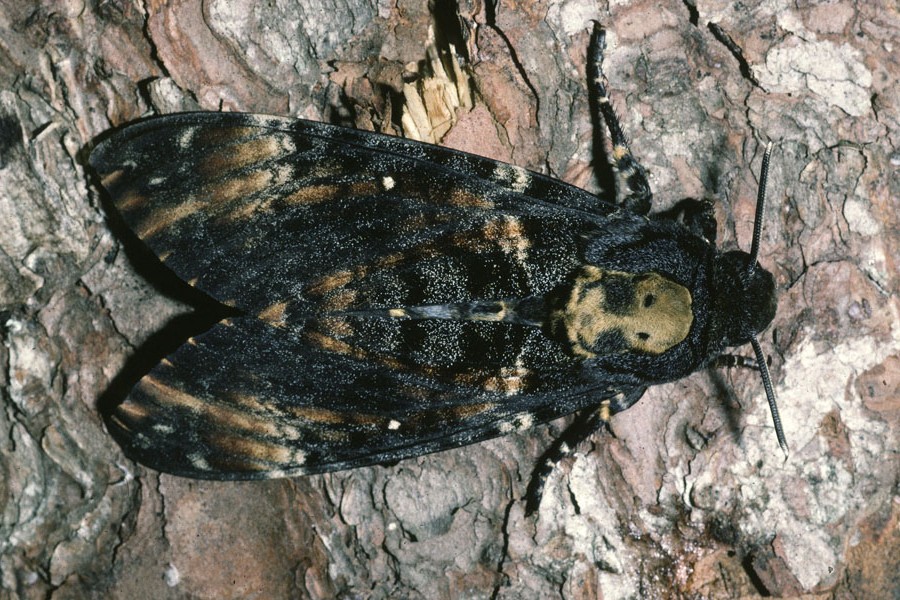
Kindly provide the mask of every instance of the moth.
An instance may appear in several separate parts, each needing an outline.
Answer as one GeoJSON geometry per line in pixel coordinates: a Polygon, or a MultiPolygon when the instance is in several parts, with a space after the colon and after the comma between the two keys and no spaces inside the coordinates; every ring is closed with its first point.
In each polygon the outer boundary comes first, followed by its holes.
{"type": "Polygon", "coordinates": [[[634,158],[608,97],[602,65],[606,33],[597,25],[590,46],[589,79],[597,110],[608,131],[619,192],[613,202],[547,176],[478,156],[398,138],[309,121],[248,114],[203,112],[154,117],[125,126],[99,143],[89,157],[113,205],[130,228],[176,275],[235,312],[184,344],[149,371],[107,417],[108,428],[131,458],[156,470],[192,478],[249,479],[304,475],[390,462],[477,442],[580,411],[582,424],[547,453],[555,460],[616,413],[631,407],[650,385],[676,380],[718,361],[727,348],[752,343],[782,449],[787,450],[758,334],[772,322],[776,307],[774,277],[757,262],[771,144],[763,159],[751,253],[718,250],[711,204],[697,202],[679,218],[649,214],[652,196],[645,171],[634,158]]]}

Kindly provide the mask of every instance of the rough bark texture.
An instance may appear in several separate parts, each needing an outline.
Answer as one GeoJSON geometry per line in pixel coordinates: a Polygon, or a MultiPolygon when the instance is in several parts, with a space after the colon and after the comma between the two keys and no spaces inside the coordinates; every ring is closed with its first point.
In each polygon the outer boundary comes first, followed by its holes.
{"type": "Polygon", "coordinates": [[[438,2],[434,11],[419,0],[54,2],[0,3],[0,389],[0,598],[214,598],[277,597],[537,598],[722,597],[898,597],[900,593],[900,442],[900,304],[897,296],[900,253],[900,106],[898,100],[900,21],[891,2],[667,2],[538,1],[527,3],[438,2]],[[377,124],[397,101],[404,74],[423,61],[429,26],[464,47],[476,92],[476,106],[453,129],[444,142],[592,187],[592,136],[583,71],[591,18],[611,29],[607,67],[616,103],[636,154],[651,174],[658,209],[687,196],[716,198],[722,244],[749,245],[761,147],[770,139],[776,142],[761,261],[775,273],[781,295],[777,318],[764,336],[792,454],[785,463],[776,445],[759,378],[751,370],[709,372],[651,390],[637,406],[613,419],[614,436],[597,435],[551,476],[539,514],[525,518],[522,497],[534,460],[564,423],[390,466],[299,479],[240,484],[190,481],[157,474],[127,461],[103,428],[97,402],[136,348],[186,308],[135,270],[108,227],[96,184],[84,166],[95,135],[152,110],[228,109],[377,124]],[[731,52],[715,23],[741,51],[731,52]]]}

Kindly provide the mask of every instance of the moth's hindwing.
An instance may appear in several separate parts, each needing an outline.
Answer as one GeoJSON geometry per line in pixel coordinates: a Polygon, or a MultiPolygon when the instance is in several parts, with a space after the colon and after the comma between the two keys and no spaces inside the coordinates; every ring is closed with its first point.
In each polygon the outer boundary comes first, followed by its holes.
{"type": "Polygon", "coordinates": [[[584,271],[588,242],[616,207],[567,184],[495,161],[409,141],[303,121],[229,113],[195,113],[150,119],[127,127],[100,144],[90,158],[123,219],[178,276],[219,301],[243,312],[190,340],[146,375],[108,418],[111,430],[133,458],[158,470],[195,477],[254,478],[327,471],[394,460],[467,444],[569,413],[636,388],[636,383],[584,365],[599,353],[640,343],[657,352],[680,342],[690,328],[690,293],[680,284],[631,279],[629,272],[584,271]],[[638,304],[637,291],[647,286],[672,301],[655,305],[685,318],[660,325],[660,336],[647,343],[622,315],[638,304]],[[598,298],[608,311],[585,307],[582,297],[598,298]]]}

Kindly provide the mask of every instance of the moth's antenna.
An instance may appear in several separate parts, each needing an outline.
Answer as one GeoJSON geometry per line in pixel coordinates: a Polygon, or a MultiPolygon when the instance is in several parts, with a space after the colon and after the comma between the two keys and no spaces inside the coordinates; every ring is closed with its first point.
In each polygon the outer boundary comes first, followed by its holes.
{"type": "Polygon", "coordinates": [[[759,369],[763,382],[779,445],[787,458],[789,454],[789,450],[783,430],[777,406],[774,392],[766,362],[766,358],[760,345],[754,334],[750,339],[751,344],[755,353],[759,369]]]}
{"type": "Polygon", "coordinates": [[[766,200],[766,191],[769,163],[770,158],[773,147],[773,143],[769,141],[766,147],[762,161],[760,176],[753,234],[750,255],[749,275],[756,269],[762,225],[762,221],[766,200]]]}
{"type": "MultiPolygon", "coordinates": [[[[754,226],[750,255],[750,263],[748,267],[748,278],[752,276],[756,268],[759,250],[762,222],[766,199],[766,190],[770,157],[773,149],[773,144],[770,140],[766,146],[762,162],[760,174],[754,226]]],[[[764,353],[755,335],[751,335],[750,341],[754,351],[766,394],[775,429],[778,442],[786,457],[790,453],[784,434],[778,410],[774,392],[764,353]]]]}

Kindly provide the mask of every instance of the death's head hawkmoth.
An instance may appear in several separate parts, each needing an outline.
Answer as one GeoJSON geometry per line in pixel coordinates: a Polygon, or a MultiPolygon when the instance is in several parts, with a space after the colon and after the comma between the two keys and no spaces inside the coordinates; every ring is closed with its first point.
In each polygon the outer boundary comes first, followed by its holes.
{"type": "Polygon", "coordinates": [[[588,430],[635,403],[650,385],[679,379],[715,361],[727,347],[753,344],[781,444],[786,450],[763,355],[755,336],[772,322],[776,308],[774,277],[756,262],[770,148],[764,154],[752,252],[720,252],[715,245],[715,223],[709,203],[696,203],[679,218],[649,214],[651,194],[644,170],[633,157],[608,98],[602,69],[605,34],[597,27],[591,44],[590,79],[597,109],[608,130],[620,190],[615,202],[522,168],[427,144],[309,121],[238,113],[185,113],[147,119],[126,126],[99,142],[89,158],[114,206],[128,225],[172,272],[236,312],[187,342],[153,368],[108,415],[108,427],[130,457],[155,469],[188,477],[224,479],[264,478],[325,472],[392,461],[476,442],[587,408],[593,416],[588,430]]]}

